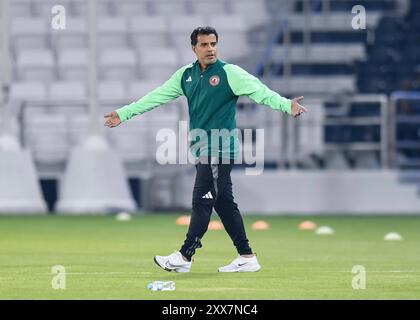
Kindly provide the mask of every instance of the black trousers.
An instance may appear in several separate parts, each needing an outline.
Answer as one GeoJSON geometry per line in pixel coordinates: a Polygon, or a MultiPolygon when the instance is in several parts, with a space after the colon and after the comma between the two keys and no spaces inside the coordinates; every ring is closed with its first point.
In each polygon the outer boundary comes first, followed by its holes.
{"type": "Polygon", "coordinates": [[[192,212],[191,219],[186,239],[180,250],[183,256],[189,259],[194,255],[196,249],[202,247],[201,240],[208,228],[213,208],[215,209],[232,241],[240,255],[248,254],[252,254],[246,235],[242,217],[237,205],[234,201],[232,189],[231,172],[233,165],[232,161],[226,164],[220,159],[209,160],[204,162],[200,162],[196,164],[196,175],[192,203],[192,212]]]}

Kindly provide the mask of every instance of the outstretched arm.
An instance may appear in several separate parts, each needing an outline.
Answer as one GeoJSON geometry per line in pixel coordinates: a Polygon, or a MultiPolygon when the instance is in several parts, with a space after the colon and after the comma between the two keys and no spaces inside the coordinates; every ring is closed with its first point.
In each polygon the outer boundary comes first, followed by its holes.
{"type": "Polygon", "coordinates": [[[166,81],[163,85],[155,89],[139,100],[116,110],[104,116],[106,120],[104,125],[111,128],[115,127],[127,120],[128,120],[137,115],[142,114],[159,106],[175,99],[183,94],[181,83],[182,74],[188,66],[184,66],[174,73],[170,79],[166,81]]]}
{"type": "Polygon", "coordinates": [[[267,105],[276,110],[280,110],[289,114],[295,117],[300,116],[298,115],[308,110],[298,103],[304,98],[302,97],[295,98],[291,100],[283,97],[271,90],[257,78],[238,66],[231,64],[227,64],[224,66],[228,79],[229,85],[235,95],[240,96],[244,95],[247,96],[254,101],[260,104],[267,105]]]}

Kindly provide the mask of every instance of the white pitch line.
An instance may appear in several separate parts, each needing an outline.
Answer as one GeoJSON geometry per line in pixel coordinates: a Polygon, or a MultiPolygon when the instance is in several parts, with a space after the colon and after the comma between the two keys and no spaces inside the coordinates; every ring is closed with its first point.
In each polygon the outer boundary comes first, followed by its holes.
{"type": "MultiPolygon", "coordinates": [[[[66,275],[145,275],[152,274],[152,272],[65,272],[66,275]]],[[[51,273],[47,273],[43,272],[41,273],[37,272],[31,274],[36,275],[42,275],[51,276],[51,273]]],[[[6,276],[10,276],[22,274],[29,274],[26,272],[18,272],[11,274],[6,276]]]]}
{"type": "MultiPolygon", "coordinates": [[[[147,274],[151,274],[151,272],[66,272],[66,275],[138,275],[147,274]]],[[[41,273],[44,274],[46,273],[41,273]]]]}
{"type": "MultiPolygon", "coordinates": [[[[372,270],[366,269],[366,273],[420,273],[420,270],[372,270]]],[[[347,270],[345,271],[333,271],[331,272],[343,273],[352,273],[351,271],[347,270]]],[[[332,271],[328,271],[330,272],[332,271]]]]}

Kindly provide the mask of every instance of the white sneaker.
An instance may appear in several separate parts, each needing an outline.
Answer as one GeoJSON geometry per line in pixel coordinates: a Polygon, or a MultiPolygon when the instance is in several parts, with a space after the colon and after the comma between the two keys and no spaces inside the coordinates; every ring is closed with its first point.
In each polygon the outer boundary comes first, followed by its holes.
{"type": "Polygon", "coordinates": [[[190,271],[191,266],[192,262],[185,261],[182,256],[182,255],[179,251],[175,251],[175,252],[167,256],[155,256],[154,259],[155,263],[162,268],[167,271],[174,271],[180,273],[185,273],[190,271]]]}
{"type": "Polygon", "coordinates": [[[220,272],[255,272],[260,270],[261,268],[260,264],[258,262],[256,255],[252,256],[254,257],[247,258],[239,255],[236,259],[232,261],[229,265],[221,267],[217,270],[220,272]]]}

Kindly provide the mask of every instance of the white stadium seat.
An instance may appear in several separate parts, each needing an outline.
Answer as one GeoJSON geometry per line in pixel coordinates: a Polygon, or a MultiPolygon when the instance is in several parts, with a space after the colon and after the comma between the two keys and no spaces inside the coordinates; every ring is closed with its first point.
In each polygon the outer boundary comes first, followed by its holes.
{"type": "Polygon", "coordinates": [[[99,58],[100,74],[102,79],[109,80],[113,80],[130,81],[136,78],[137,74],[137,60],[135,52],[129,49],[123,48],[116,48],[112,49],[104,50],[99,53],[99,58]]]}
{"type": "Polygon", "coordinates": [[[19,53],[21,50],[28,49],[35,49],[46,48],[47,44],[47,35],[48,31],[47,27],[47,23],[45,19],[29,18],[15,18],[11,20],[10,33],[13,40],[12,43],[15,53],[19,53]]]}
{"type": "Polygon", "coordinates": [[[234,33],[238,32],[241,33],[245,33],[248,28],[244,19],[241,15],[214,15],[209,18],[210,25],[214,27],[220,33],[234,33]]]}
{"type": "Polygon", "coordinates": [[[64,7],[66,11],[66,16],[70,14],[71,2],[73,0],[59,0],[61,1],[53,0],[33,0],[32,2],[34,7],[34,11],[38,17],[47,17],[49,18],[53,16],[52,11],[53,7],[59,5],[64,7]]]}
{"type": "Polygon", "coordinates": [[[190,46],[191,41],[190,40],[190,36],[193,30],[198,27],[202,26],[206,26],[209,22],[201,15],[178,15],[172,16],[169,20],[169,29],[172,46],[173,45],[178,48],[185,48],[186,46],[190,46]]]}
{"type": "Polygon", "coordinates": [[[224,0],[214,0],[210,1],[206,0],[193,0],[192,3],[193,12],[196,14],[200,14],[204,12],[207,12],[213,14],[211,15],[220,14],[225,14],[228,10],[228,1],[224,0]]]}
{"type": "Polygon", "coordinates": [[[139,100],[141,98],[157,87],[162,85],[164,81],[154,80],[142,80],[144,81],[140,81],[130,82],[128,85],[128,99],[132,102],[139,100]]]}
{"type": "Polygon", "coordinates": [[[55,80],[55,63],[53,55],[51,51],[43,49],[35,49],[31,50],[27,50],[23,51],[18,54],[16,64],[18,76],[19,80],[25,81],[29,81],[36,80],[49,82],[55,80]]]}
{"type": "Polygon", "coordinates": [[[236,15],[219,15],[210,17],[210,24],[218,31],[219,37],[219,45],[220,55],[222,59],[231,59],[240,58],[245,56],[249,54],[249,48],[247,38],[247,27],[243,17],[236,15]]]}
{"type": "Polygon", "coordinates": [[[125,18],[115,17],[100,17],[98,21],[98,27],[97,31],[98,35],[98,46],[99,50],[106,48],[124,47],[128,46],[127,38],[128,28],[128,23],[125,18]]]}
{"type": "Polygon", "coordinates": [[[40,107],[40,103],[41,103],[47,100],[47,87],[45,83],[41,82],[13,82],[11,85],[9,98],[11,107],[13,114],[18,115],[21,110],[25,112],[29,109],[32,109],[36,107],[40,107]]]}
{"type": "MultiPolygon", "coordinates": [[[[353,31],[352,26],[352,20],[354,17],[354,15],[350,15],[346,13],[337,13],[331,12],[327,15],[319,14],[312,14],[308,20],[304,14],[291,14],[288,18],[289,25],[291,30],[304,30],[308,26],[310,30],[317,31],[353,31]]],[[[367,26],[375,27],[377,24],[381,16],[381,14],[377,12],[369,12],[369,17],[366,21],[367,26]]]]}
{"type": "Polygon", "coordinates": [[[49,100],[58,102],[63,101],[67,101],[86,102],[87,98],[87,93],[85,84],[80,82],[55,82],[49,85],[49,100]]]}
{"type": "Polygon", "coordinates": [[[71,115],[78,114],[82,111],[86,112],[88,103],[87,88],[83,82],[73,82],[56,82],[52,83],[49,87],[48,94],[48,100],[49,102],[45,109],[49,113],[55,113],[67,115],[71,115]]]}
{"type": "Polygon", "coordinates": [[[16,82],[12,83],[10,91],[10,100],[18,102],[19,101],[41,101],[47,99],[47,87],[45,83],[32,81],[33,82],[16,82]]]}
{"type": "Polygon", "coordinates": [[[30,17],[33,15],[32,0],[15,0],[10,2],[9,15],[15,17],[30,17]]]}
{"type": "MultiPolygon", "coordinates": [[[[71,10],[71,14],[77,16],[82,16],[87,17],[88,15],[88,11],[89,7],[88,5],[88,1],[84,0],[71,0],[72,2],[71,10]]],[[[97,10],[98,16],[106,16],[111,15],[111,9],[112,1],[110,0],[97,0],[97,10]]]]}
{"type": "MultiPolygon", "coordinates": [[[[69,143],[72,147],[78,145],[84,141],[92,132],[91,128],[92,126],[89,111],[86,109],[85,113],[79,114],[75,114],[68,118],[68,135],[69,143]]],[[[105,134],[107,129],[103,124],[103,116],[101,115],[96,121],[97,128],[101,134],[105,134]]]]}
{"type": "Polygon", "coordinates": [[[325,159],[325,166],[327,169],[334,170],[343,170],[351,168],[345,156],[341,150],[337,150],[335,151],[326,151],[324,159],[325,159]]]}
{"type": "Polygon", "coordinates": [[[355,80],[353,76],[294,76],[290,79],[280,78],[273,78],[268,81],[271,84],[269,86],[274,90],[285,93],[298,93],[302,95],[309,93],[331,93],[333,94],[343,92],[354,92],[356,87],[355,84],[355,80]]]}
{"type": "Polygon", "coordinates": [[[32,150],[35,160],[45,163],[52,163],[65,161],[68,155],[69,149],[67,131],[67,121],[65,115],[53,114],[41,114],[37,115],[33,115],[25,119],[25,131],[24,135],[25,139],[25,146],[32,150]]]}
{"type": "Polygon", "coordinates": [[[197,60],[197,57],[190,47],[187,47],[183,49],[178,49],[177,54],[178,54],[179,66],[183,66],[194,62],[197,60]]]}
{"type": "Polygon", "coordinates": [[[52,45],[56,50],[61,51],[67,49],[84,48],[88,48],[88,28],[86,19],[82,18],[72,18],[70,17],[66,19],[66,30],[55,30],[51,28],[51,39],[52,45]]]}
{"type": "Polygon", "coordinates": [[[129,26],[130,32],[130,38],[132,42],[139,49],[147,47],[163,47],[168,46],[167,25],[165,18],[160,16],[145,16],[143,15],[130,18],[129,26]]]}
{"type": "Polygon", "coordinates": [[[143,50],[140,55],[140,67],[141,73],[149,79],[153,79],[162,80],[168,79],[176,70],[178,65],[178,58],[175,49],[166,49],[143,50]]]}
{"type": "Polygon", "coordinates": [[[109,102],[118,101],[128,101],[127,94],[127,88],[125,84],[119,81],[107,81],[105,82],[100,82],[98,85],[98,98],[101,103],[111,101],[109,102]]]}
{"type": "Polygon", "coordinates": [[[155,0],[151,2],[153,4],[154,8],[154,12],[159,15],[170,16],[172,16],[186,14],[188,10],[187,4],[187,0],[173,0],[169,1],[165,0],[155,0]]]}
{"type": "Polygon", "coordinates": [[[247,0],[236,0],[229,2],[232,7],[232,13],[242,16],[245,20],[248,27],[253,27],[268,23],[269,17],[266,9],[266,5],[263,1],[247,0]]]}
{"type": "Polygon", "coordinates": [[[57,63],[59,75],[60,80],[69,80],[86,81],[88,78],[88,53],[87,49],[66,49],[59,52],[57,63]]]}
{"type": "Polygon", "coordinates": [[[357,59],[364,60],[366,55],[364,45],[357,43],[351,43],[347,44],[312,44],[306,49],[304,45],[292,45],[288,48],[282,45],[276,46],[273,50],[271,60],[276,63],[283,63],[287,58],[289,62],[303,63],[308,63],[312,62],[317,63],[350,63],[357,59]]]}
{"type": "Polygon", "coordinates": [[[130,121],[125,122],[112,130],[112,134],[108,134],[108,138],[111,144],[125,162],[143,161],[154,156],[151,149],[149,151],[150,142],[154,141],[154,137],[148,129],[146,125],[147,121],[141,116],[132,118],[130,121]]]}
{"type": "Polygon", "coordinates": [[[151,3],[147,0],[138,0],[134,1],[114,1],[114,7],[117,15],[120,16],[124,16],[128,17],[135,16],[146,15],[150,14],[150,8],[149,3],[151,3]]]}

